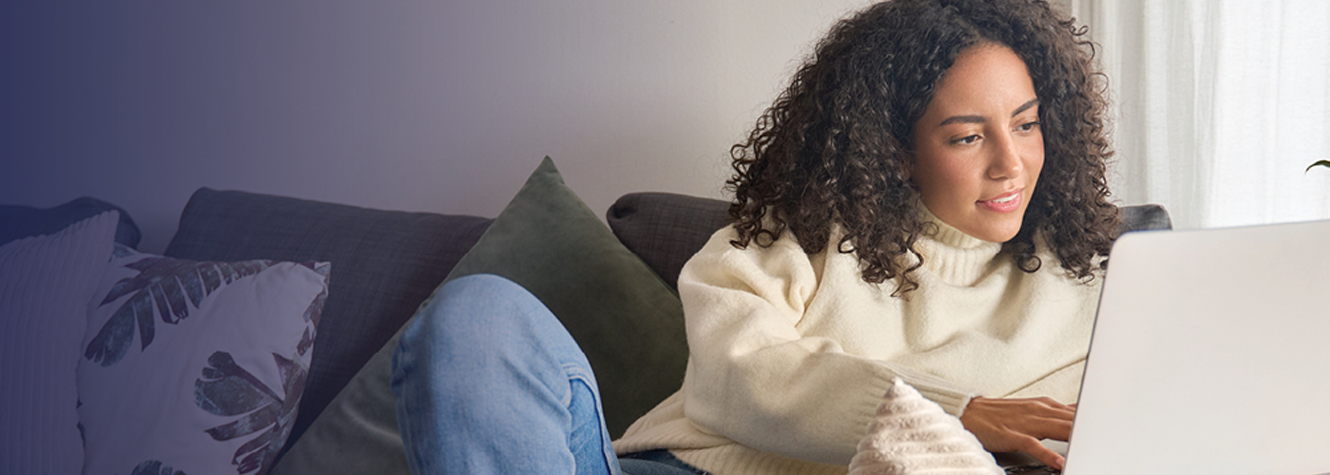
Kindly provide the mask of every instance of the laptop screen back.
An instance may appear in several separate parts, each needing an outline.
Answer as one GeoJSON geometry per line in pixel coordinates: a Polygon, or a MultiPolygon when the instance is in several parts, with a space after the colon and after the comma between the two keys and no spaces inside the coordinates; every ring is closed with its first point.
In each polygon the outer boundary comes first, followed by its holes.
{"type": "Polygon", "coordinates": [[[1309,474],[1330,472],[1330,221],[1212,230],[1125,234],[1113,247],[1093,337],[1065,471],[1069,475],[1140,473],[1273,474],[1309,474]]]}

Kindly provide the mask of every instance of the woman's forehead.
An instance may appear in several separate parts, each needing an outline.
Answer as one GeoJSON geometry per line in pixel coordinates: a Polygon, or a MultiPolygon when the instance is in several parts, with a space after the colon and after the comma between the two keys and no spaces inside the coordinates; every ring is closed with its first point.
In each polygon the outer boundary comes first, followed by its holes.
{"type": "Polygon", "coordinates": [[[1025,64],[1010,48],[1001,45],[985,44],[970,48],[962,52],[951,67],[939,80],[933,97],[925,113],[925,117],[932,115],[967,115],[1016,114],[1030,108],[1036,98],[1033,83],[1025,64]]]}

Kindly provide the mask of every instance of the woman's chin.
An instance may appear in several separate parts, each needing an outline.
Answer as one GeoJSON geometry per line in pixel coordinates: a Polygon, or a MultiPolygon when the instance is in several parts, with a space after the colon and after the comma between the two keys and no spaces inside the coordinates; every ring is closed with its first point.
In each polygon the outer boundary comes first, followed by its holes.
{"type": "Polygon", "coordinates": [[[1013,239],[1019,232],[1021,223],[1018,221],[1011,225],[1007,225],[997,226],[985,229],[979,230],[971,236],[984,241],[996,243],[1004,243],[1013,239]]]}

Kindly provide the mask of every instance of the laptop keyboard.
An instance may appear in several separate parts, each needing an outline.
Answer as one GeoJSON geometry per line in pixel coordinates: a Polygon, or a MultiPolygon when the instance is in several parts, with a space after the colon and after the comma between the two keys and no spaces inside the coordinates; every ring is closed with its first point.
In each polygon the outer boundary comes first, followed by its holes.
{"type": "Polygon", "coordinates": [[[1008,475],[1054,475],[1061,474],[1061,471],[1052,468],[1042,464],[1032,464],[1028,465],[1022,465],[1003,467],[1008,475]]]}

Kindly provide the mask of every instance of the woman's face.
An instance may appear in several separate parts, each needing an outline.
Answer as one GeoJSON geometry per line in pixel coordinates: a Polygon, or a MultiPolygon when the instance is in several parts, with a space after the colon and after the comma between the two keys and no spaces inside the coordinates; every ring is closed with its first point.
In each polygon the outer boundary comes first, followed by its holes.
{"type": "Polygon", "coordinates": [[[992,242],[1006,242],[1017,234],[1044,162],[1044,142],[1038,119],[1039,104],[1025,64],[1010,48],[992,44],[981,44],[963,51],[939,82],[924,115],[914,126],[915,163],[910,171],[911,179],[920,191],[924,206],[943,222],[973,237],[992,242]]]}

